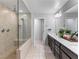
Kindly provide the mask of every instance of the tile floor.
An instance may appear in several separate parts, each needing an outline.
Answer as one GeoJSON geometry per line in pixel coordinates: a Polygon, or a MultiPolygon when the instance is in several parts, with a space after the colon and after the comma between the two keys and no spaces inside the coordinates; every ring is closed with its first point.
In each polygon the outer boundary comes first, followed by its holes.
{"type": "Polygon", "coordinates": [[[55,58],[51,51],[49,47],[43,44],[42,42],[38,41],[37,42],[35,47],[31,47],[27,56],[26,55],[26,59],[55,59],[55,58]]]}
{"type": "MultiPolygon", "coordinates": [[[[42,41],[37,41],[37,44],[36,42],[35,47],[31,46],[33,47],[30,47],[29,52],[26,57],[25,59],[55,59],[55,58],[51,51],[49,47],[41,42],[42,41]]],[[[8,58],[5,59],[16,59],[16,53],[11,54],[8,58]]]]}

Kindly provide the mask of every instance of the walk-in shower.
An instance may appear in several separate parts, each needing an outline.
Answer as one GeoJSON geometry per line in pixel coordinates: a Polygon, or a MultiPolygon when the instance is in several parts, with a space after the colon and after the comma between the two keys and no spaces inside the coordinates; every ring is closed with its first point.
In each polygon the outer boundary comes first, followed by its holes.
{"type": "Polygon", "coordinates": [[[21,51],[19,49],[22,45],[28,41],[28,39],[31,39],[31,15],[26,6],[22,0],[5,0],[7,1],[3,0],[0,0],[0,59],[18,59],[16,58],[20,59],[20,55],[21,51]]]}
{"type": "MultiPolygon", "coordinates": [[[[17,17],[15,12],[2,5],[0,5],[0,59],[7,59],[12,58],[13,55],[17,56],[14,54],[16,54],[16,50],[17,46],[15,42],[17,41],[17,17]]],[[[14,56],[14,58],[15,58],[15,57],[14,56]]]]}

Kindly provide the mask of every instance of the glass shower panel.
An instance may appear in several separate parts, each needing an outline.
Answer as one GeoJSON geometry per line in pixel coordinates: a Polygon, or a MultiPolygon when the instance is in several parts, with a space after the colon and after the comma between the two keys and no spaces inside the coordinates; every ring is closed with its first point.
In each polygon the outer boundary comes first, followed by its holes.
{"type": "Polygon", "coordinates": [[[31,38],[31,16],[30,12],[29,12],[27,7],[22,0],[19,0],[19,46],[23,45],[26,41],[27,43],[27,40],[31,38]]]}
{"type": "Polygon", "coordinates": [[[20,13],[19,14],[19,43],[20,45],[26,41],[26,37],[27,25],[27,15],[23,13],[24,14],[20,13]]]}
{"type": "Polygon", "coordinates": [[[31,15],[29,14],[23,13],[19,13],[19,45],[21,45],[26,42],[30,37],[31,39],[31,15]]]}

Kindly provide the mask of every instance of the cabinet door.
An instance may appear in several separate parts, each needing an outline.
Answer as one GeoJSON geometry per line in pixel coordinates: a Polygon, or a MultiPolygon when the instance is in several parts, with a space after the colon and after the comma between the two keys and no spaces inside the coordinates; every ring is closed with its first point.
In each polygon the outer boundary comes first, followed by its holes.
{"type": "Polygon", "coordinates": [[[48,44],[50,48],[50,36],[48,36],[48,44]]]}
{"type": "Polygon", "coordinates": [[[52,37],[48,36],[48,44],[52,51],[53,48],[52,45],[53,41],[52,37]]]}
{"type": "Polygon", "coordinates": [[[53,53],[55,49],[54,46],[55,48],[54,40],[53,38],[52,43],[52,49],[53,53]]]}
{"type": "Polygon", "coordinates": [[[55,40],[54,42],[55,44],[55,48],[54,46],[55,50],[55,53],[56,59],[61,59],[60,54],[60,43],[59,42],[55,40]]]}
{"type": "Polygon", "coordinates": [[[56,58],[57,59],[59,59],[60,53],[59,52],[59,48],[56,44],[55,47],[54,54],[56,58]]]}
{"type": "Polygon", "coordinates": [[[67,55],[62,51],[61,52],[62,57],[60,58],[65,59],[70,59],[72,58],[67,55]]]}
{"type": "Polygon", "coordinates": [[[60,55],[56,52],[58,51],[55,51],[55,59],[60,59],[59,56],[60,55]]]}
{"type": "Polygon", "coordinates": [[[48,44],[51,49],[52,49],[52,40],[50,36],[48,36],[48,44]]]}
{"type": "Polygon", "coordinates": [[[62,45],[61,48],[63,52],[62,52],[62,59],[67,59],[67,56],[69,59],[78,59],[78,56],[71,51],[62,45]],[[63,53],[64,52],[64,53],[63,53]],[[64,55],[65,54],[65,55],[64,55]]]}

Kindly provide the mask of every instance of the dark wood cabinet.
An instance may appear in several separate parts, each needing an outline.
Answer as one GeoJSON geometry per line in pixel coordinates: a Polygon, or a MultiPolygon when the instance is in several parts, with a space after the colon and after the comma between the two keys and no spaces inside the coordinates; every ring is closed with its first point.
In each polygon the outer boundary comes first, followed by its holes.
{"type": "Polygon", "coordinates": [[[48,44],[52,51],[52,40],[50,39],[52,39],[49,35],[48,38],[48,44]]]}
{"type": "Polygon", "coordinates": [[[50,48],[52,50],[52,54],[53,52],[55,56],[55,47],[54,49],[55,45],[54,42],[55,40],[50,36],[48,36],[48,44],[50,48]],[[51,40],[52,39],[54,40],[51,40]]]}
{"type": "Polygon", "coordinates": [[[55,55],[56,59],[78,59],[78,56],[70,50],[60,43],[61,42],[55,41],[57,40],[52,37],[48,35],[48,44],[54,55],[55,55]]]}
{"type": "Polygon", "coordinates": [[[67,56],[61,49],[61,53],[62,57],[60,58],[65,59],[71,59],[71,57],[67,56]]]}
{"type": "Polygon", "coordinates": [[[64,54],[70,59],[78,59],[78,56],[70,50],[67,48],[65,46],[61,45],[61,51],[62,51],[62,59],[63,59],[63,56],[65,57],[64,54]],[[65,53],[63,54],[63,53],[65,53]]]}
{"type": "Polygon", "coordinates": [[[60,42],[59,44],[58,42],[54,40],[54,53],[56,57],[56,59],[60,59],[60,48],[59,50],[60,46],[60,42]]]}

